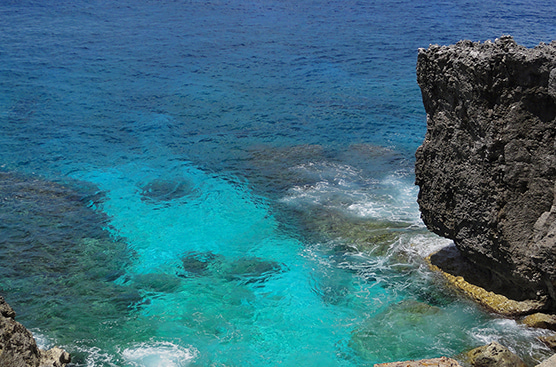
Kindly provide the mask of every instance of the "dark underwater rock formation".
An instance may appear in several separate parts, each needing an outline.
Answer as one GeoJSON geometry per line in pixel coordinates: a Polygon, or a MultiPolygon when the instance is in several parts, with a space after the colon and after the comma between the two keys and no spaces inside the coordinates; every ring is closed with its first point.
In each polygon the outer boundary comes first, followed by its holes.
{"type": "Polygon", "coordinates": [[[0,296],[0,366],[7,367],[35,367],[39,366],[46,367],[62,367],[71,361],[68,353],[59,348],[55,347],[47,351],[39,349],[31,332],[14,319],[16,315],[15,311],[7,304],[2,296],[0,296]]]}
{"type": "Polygon", "coordinates": [[[243,285],[263,283],[270,279],[271,277],[282,273],[286,270],[286,266],[281,263],[256,257],[245,257],[233,260],[224,258],[224,256],[210,252],[197,252],[193,251],[185,254],[182,258],[182,262],[184,273],[177,276],[187,278],[205,276],[214,276],[218,278],[222,278],[228,281],[236,281],[243,285]]]}
{"type": "MultiPolygon", "coordinates": [[[[33,329],[40,328],[47,331],[49,339],[65,345],[71,345],[76,340],[92,340],[89,336],[103,330],[107,341],[116,334],[121,337],[122,329],[114,326],[113,320],[125,320],[130,311],[144,302],[142,289],[137,289],[130,280],[123,284],[115,284],[114,279],[125,279],[125,269],[132,259],[133,252],[129,250],[124,240],[116,237],[108,230],[109,218],[99,210],[93,210],[104,202],[96,187],[84,182],[72,181],[62,184],[46,180],[38,176],[0,171],[0,293],[17,306],[19,314],[26,326],[33,329]]],[[[79,351],[70,350],[77,364],[85,363],[79,351]]],[[[137,335],[138,331],[134,328],[130,333],[137,335]]],[[[146,334],[151,330],[140,330],[146,334]]]]}
{"type": "Polygon", "coordinates": [[[418,199],[423,221],[431,231],[453,240],[458,249],[485,275],[481,287],[519,301],[526,300],[546,301],[546,308],[556,310],[556,206],[555,193],[556,171],[556,42],[528,48],[519,45],[508,35],[493,42],[477,43],[461,41],[451,46],[433,46],[418,51],[417,79],[421,88],[424,106],[427,113],[427,132],[423,143],[416,153],[416,183],[420,188],[418,199]]]}

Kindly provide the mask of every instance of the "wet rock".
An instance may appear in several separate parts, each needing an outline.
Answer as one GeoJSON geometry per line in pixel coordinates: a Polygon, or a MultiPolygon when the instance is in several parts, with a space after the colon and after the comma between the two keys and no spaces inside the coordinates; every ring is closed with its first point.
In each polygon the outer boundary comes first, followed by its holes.
{"type": "Polygon", "coordinates": [[[484,282],[490,284],[490,290],[517,301],[533,300],[547,303],[547,308],[556,309],[556,201],[555,197],[556,167],[556,107],[555,90],[556,41],[530,49],[519,45],[508,35],[493,42],[475,43],[466,40],[447,47],[434,45],[418,52],[417,75],[427,116],[427,132],[423,143],[416,153],[416,183],[420,189],[418,200],[423,220],[431,231],[453,240],[460,251],[482,272],[489,274],[484,282]]]}
{"type": "Polygon", "coordinates": [[[540,340],[548,347],[554,350],[556,350],[556,335],[550,335],[548,336],[543,336],[539,337],[539,341],[540,340]]]}
{"type": "Polygon", "coordinates": [[[532,300],[520,301],[512,300],[505,296],[488,290],[490,284],[488,284],[489,276],[485,271],[477,267],[468,259],[454,246],[449,246],[431,255],[426,259],[431,269],[440,272],[449,284],[456,289],[477,302],[489,310],[507,316],[517,316],[530,314],[535,311],[542,310],[545,306],[544,302],[540,302],[532,300]]]}
{"type": "Polygon", "coordinates": [[[505,347],[496,342],[492,342],[491,344],[471,350],[468,354],[471,364],[475,367],[526,367],[525,363],[520,358],[505,347]]]}
{"type": "Polygon", "coordinates": [[[536,313],[531,315],[526,316],[521,322],[528,326],[537,328],[541,328],[553,330],[556,330],[556,315],[552,315],[541,313],[536,313]]]}
{"type": "Polygon", "coordinates": [[[70,357],[68,353],[57,347],[55,347],[47,351],[39,349],[35,341],[31,332],[18,322],[14,321],[15,315],[14,310],[7,304],[2,296],[0,296],[0,308],[1,312],[0,321],[0,366],[7,367],[63,367],[70,362],[70,357]]]}
{"type": "Polygon", "coordinates": [[[374,367],[460,367],[460,364],[455,360],[450,358],[444,357],[439,358],[412,361],[396,362],[376,364],[375,363],[374,367]]]}

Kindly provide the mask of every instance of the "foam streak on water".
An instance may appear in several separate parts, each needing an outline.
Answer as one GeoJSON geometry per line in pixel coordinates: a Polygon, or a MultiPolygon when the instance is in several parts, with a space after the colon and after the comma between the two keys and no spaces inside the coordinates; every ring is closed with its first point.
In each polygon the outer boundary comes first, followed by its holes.
{"type": "Polygon", "coordinates": [[[426,120],[415,76],[417,49],[433,43],[450,44],[462,39],[487,40],[509,33],[528,47],[555,36],[553,5],[550,1],[502,3],[488,0],[477,3],[413,0],[371,0],[357,1],[315,0],[69,1],[1,1],[0,7],[0,293],[15,307],[20,321],[37,333],[41,347],[62,346],[73,354],[74,366],[367,366],[378,362],[454,355],[493,340],[501,341],[533,365],[550,352],[535,338],[542,333],[490,315],[448,290],[423,262],[423,256],[451,243],[428,232],[419,217],[413,171],[414,153],[424,136],[426,120]]]}

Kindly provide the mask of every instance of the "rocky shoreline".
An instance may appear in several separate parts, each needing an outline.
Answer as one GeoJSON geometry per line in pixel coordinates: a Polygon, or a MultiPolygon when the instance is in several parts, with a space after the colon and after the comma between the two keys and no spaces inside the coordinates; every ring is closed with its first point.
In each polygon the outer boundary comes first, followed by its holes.
{"type": "MultiPolygon", "coordinates": [[[[451,46],[433,46],[419,51],[417,73],[427,117],[427,132],[423,143],[416,153],[416,183],[420,188],[418,201],[424,223],[431,231],[454,241],[455,247],[444,249],[428,257],[429,266],[444,276],[448,284],[492,311],[508,317],[517,318],[526,325],[556,330],[556,287],[556,41],[529,49],[519,45],[508,35],[492,42],[461,41],[451,46]]],[[[15,312],[0,295],[0,367],[62,367],[70,363],[70,354],[56,347],[46,351],[39,349],[30,331],[15,320],[15,312]]],[[[523,367],[524,362],[502,345],[494,342],[466,353],[464,364],[479,367],[523,367]]],[[[442,356],[435,359],[380,364],[376,367],[459,367],[459,361],[442,356]]],[[[556,354],[537,366],[556,366],[556,354]]],[[[542,341],[556,350],[556,335],[542,341]]]]}
{"type": "MultiPolygon", "coordinates": [[[[418,200],[422,218],[429,230],[454,241],[455,247],[444,249],[428,257],[429,266],[443,275],[447,283],[491,311],[508,317],[519,318],[528,326],[556,329],[556,317],[550,314],[556,310],[556,42],[531,48],[518,45],[511,36],[504,36],[492,42],[461,41],[451,46],[432,45],[427,49],[419,49],[417,76],[427,114],[427,132],[423,143],[416,152],[416,183],[420,188],[418,200]]],[[[475,366],[526,366],[523,362],[501,345],[494,343],[469,352],[466,363],[475,366]]],[[[428,359],[418,366],[453,366],[428,359]]],[[[556,355],[538,366],[556,366],[556,355]]],[[[554,349],[556,337],[549,338],[543,342],[554,349]]],[[[405,362],[401,365],[414,366],[405,362]]]]}
{"type": "Polygon", "coordinates": [[[0,367],[65,367],[70,361],[70,355],[66,352],[58,347],[54,347],[48,350],[39,349],[31,332],[18,322],[15,319],[16,314],[12,307],[0,295],[0,367]]]}

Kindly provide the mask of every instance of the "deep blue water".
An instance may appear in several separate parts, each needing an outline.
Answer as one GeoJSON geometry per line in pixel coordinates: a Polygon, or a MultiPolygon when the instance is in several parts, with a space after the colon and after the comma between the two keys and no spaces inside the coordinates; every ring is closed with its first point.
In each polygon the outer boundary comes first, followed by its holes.
{"type": "Polygon", "coordinates": [[[528,47],[556,38],[556,19],[551,1],[377,1],[272,0],[250,1],[13,1],[1,0],[0,15],[0,292],[16,309],[19,321],[34,331],[41,347],[61,346],[72,354],[74,366],[370,366],[378,362],[456,355],[496,339],[533,364],[551,353],[534,337],[543,334],[489,314],[443,287],[443,283],[425,267],[423,256],[451,243],[428,232],[419,218],[413,172],[414,152],[424,138],[426,119],[415,74],[417,49],[432,44],[451,44],[463,39],[482,41],[509,34],[528,47]]]}

